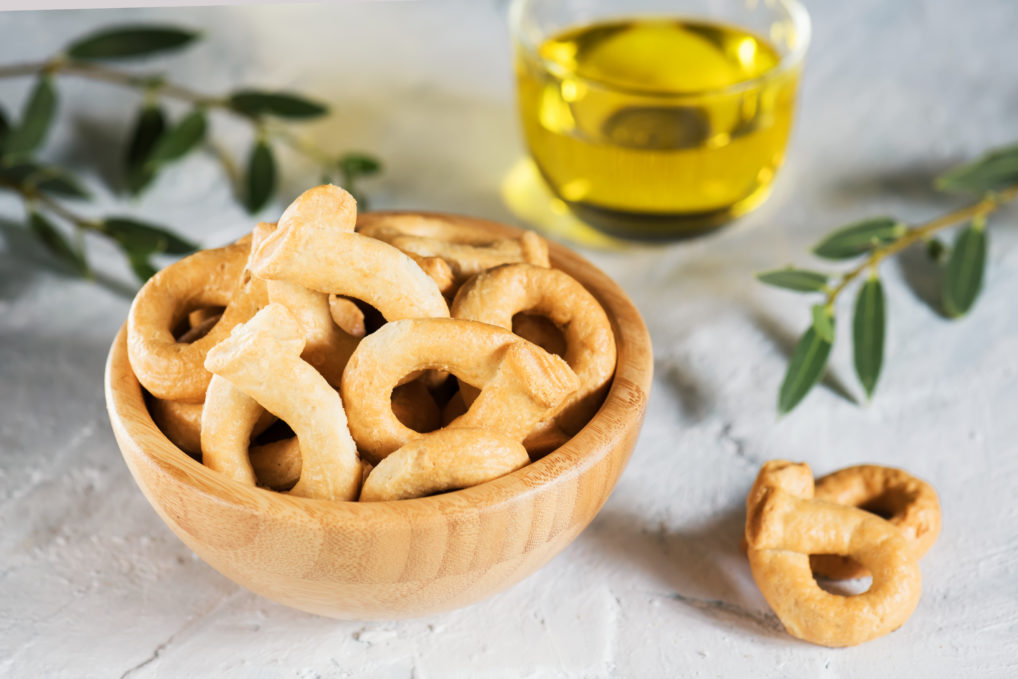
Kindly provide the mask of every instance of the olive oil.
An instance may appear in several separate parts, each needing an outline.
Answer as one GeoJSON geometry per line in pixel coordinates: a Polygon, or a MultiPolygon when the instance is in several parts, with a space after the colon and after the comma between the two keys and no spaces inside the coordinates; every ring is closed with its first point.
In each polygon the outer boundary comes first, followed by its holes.
{"type": "Polygon", "coordinates": [[[536,54],[517,54],[518,97],[526,140],[536,164],[555,193],[572,205],[610,214],[681,217],[726,219],[755,206],[763,197],[782,161],[792,119],[799,68],[781,70],[779,52],[761,37],[738,27],[690,20],[636,19],[590,24],[555,35],[539,46],[536,54]]]}

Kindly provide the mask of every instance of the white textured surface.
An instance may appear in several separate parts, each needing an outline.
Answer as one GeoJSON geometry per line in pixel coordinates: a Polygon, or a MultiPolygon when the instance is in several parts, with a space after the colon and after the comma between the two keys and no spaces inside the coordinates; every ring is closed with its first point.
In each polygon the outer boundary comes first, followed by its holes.
{"type": "MultiPolygon", "coordinates": [[[[915,221],[953,204],[925,189],[940,168],[1017,137],[1014,44],[1018,4],[1011,2],[860,2],[812,3],[815,30],[791,157],[769,202],[739,225],[695,242],[587,254],[627,289],[647,319],[655,343],[657,376],[641,441],[615,493],[588,531],[537,575],[475,607],[427,619],[392,623],[333,622],[289,610],[243,591],[198,560],[164,527],[134,485],[117,451],[104,411],[100,378],[107,346],[126,313],[128,301],[107,289],[61,277],[38,266],[45,256],[22,235],[19,203],[0,195],[0,673],[12,676],[336,676],[340,677],[1015,676],[1018,672],[1018,388],[1018,235],[1018,209],[1005,210],[993,231],[987,290],[968,320],[948,323],[917,299],[907,282],[927,290],[936,283],[915,256],[907,275],[895,264],[885,267],[891,317],[887,367],[874,405],[855,407],[829,386],[841,384],[857,395],[845,336],[835,348],[830,379],[790,417],[775,419],[775,394],[791,344],[809,319],[804,300],[753,283],[750,272],[796,260],[826,229],[854,218],[890,212],[915,221]],[[858,648],[834,651],[797,642],[783,632],[756,589],[738,549],[744,495],[761,461],[778,456],[808,461],[818,473],[867,460],[902,466],[935,484],[944,506],[944,533],[922,564],[925,591],[918,609],[902,630],[858,648]]],[[[382,155],[390,170],[371,186],[376,206],[443,209],[516,222],[499,198],[498,183],[521,154],[513,111],[508,45],[499,3],[466,1],[0,15],[0,63],[42,57],[91,25],[159,18],[204,28],[209,38],[199,49],[168,61],[175,78],[211,92],[250,83],[315,92],[335,103],[337,116],[306,131],[330,149],[364,148],[382,155]]],[[[211,157],[195,157],[169,171],[141,202],[122,209],[175,225],[212,245],[250,228],[211,157]]],[[[50,139],[47,154],[79,166],[100,166],[88,183],[103,195],[103,175],[114,173],[132,96],[106,86],[63,80],[61,132],[50,139]]],[[[231,148],[244,149],[246,131],[225,118],[215,120],[215,135],[231,148]]],[[[289,159],[287,197],[317,177],[289,159]]],[[[117,256],[95,242],[101,267],[127,280],[117,256]]],[[[9,110],[29,84],[0,82],[0,99],[9,110]]]]}

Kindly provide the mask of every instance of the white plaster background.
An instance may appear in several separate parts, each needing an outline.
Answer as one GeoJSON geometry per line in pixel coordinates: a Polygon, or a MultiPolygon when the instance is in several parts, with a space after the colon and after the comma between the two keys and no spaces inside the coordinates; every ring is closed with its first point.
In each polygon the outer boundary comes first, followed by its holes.
{"type": "MultiPolygon", "coordinates": [[[[917,298],[907,281],[927,292],[936,282],[917,256],[907,277],[896,263],[884,267],[890,311],[886,369],[874,404],[856,407],[829,386],[818,388],[791,417],[775,418],[775,395],[793,340],[809,321],[805,300],[753,283],[751,272],[797,260],[825,230],[851,219],[888,212],[917,221],[955,203],[927,191],[929,179],[944,167],[1016,138],[1018,4],[1010,2],[894,2],[810,3],[815,30],[790,157],[770,201],[738,225],[694,242],[586,254],[627,289],[645,316],[655,343],[656,380],[641,441],[615,492],[593,525],[546,568],[510,590],[465,610],[407,622],[337,622],[292,611],[243,591],[198,560],[164,527],[134,485],[117,451],[105,413],[100,379],[108,345],[126,313],[128,300],[107,288],[63,277],[40,266],[46,256],[23,236],[18,201],[0,197],[0,674],[23,676],[567,677],[760,676],[764,677],[1015,676],[1018,672],[1018,390],[1018,209],[1003,211],[993,231],[986,293],[965,322],[945,321],[917,298]],[[743,497],[761,461],[774,456],[807,460],[818,474],[866,460],[902,466],[935,484],[944,507],[944,533],[922,564],[925,591],[918,609],[902,630],[858,648],[830,651],[786,636],[756,589],[738,549],[743,497]]],[[[212,93],[247,83],[316,93],[336,107],[330,121],[309,126],[306,133],[331,149],[363,148],[384,157],[388,172],[369,186],[377,207],[441,209],[518,222],[498,197],[500,180],[522,154],[514,114],[504,4],[464,0],[186,9],[0,13],[0,63],[41,58],[90,27],[117,21],[168,20],[206,30],[203,46],[165,62],[175,78],[212,93]]],[[[65,105],[46,155],[101,172],[85,175],[100,197],[95,213],[112,210],[103,177],[114,173],[135,95],[67,78],[58,85],[65,105]]],[[[198,155],[167,171],[151,194],[119,210],[169,223],[211,245],[251,228],[212,157],[198,155]]],[[[828,381],[857,396],[843,322],[828,381]]],[[[240,152],[248,144],[244,127],[216,118],[213,136],[240,152]]],[[[287,198],[317,179],[308,168],[288,158],[287,198]]],[[[114,252],[92,243],[98,264],[115,279],[130,280],[114,252]]],[[[21,101],[29,82],[0,82],[0,102],[21,101]]]]}

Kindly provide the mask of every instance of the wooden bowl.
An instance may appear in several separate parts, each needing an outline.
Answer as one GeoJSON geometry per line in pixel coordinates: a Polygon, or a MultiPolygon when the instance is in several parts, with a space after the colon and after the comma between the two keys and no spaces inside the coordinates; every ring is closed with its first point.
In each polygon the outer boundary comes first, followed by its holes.
{"type": "MultiPolygon", "coordinates": [[[[152,421],[126,353],[126,328],[121,329],[112,346],[105,372],[105,394],[113,431],[133,477],[156,512],[186,545],[224,576],[265,597],[304,611],[345,619],[387,619],[419,616],[460,607],[483,599],[518,582],[548,562],[588,525],[609,495],[631,454],[642,422],[652,375],[652,352],[648,332],[637,310],[615,282],[578,255],[554,243],[550,244],[552,264],[581,281],[599,300],[610,317],[618,346],[618,367],[604,404],[587,426],[561,448],[516,472],[479,486],[420,499],[372,503],[334,502],[300,498],[240,484],[201,465],[171,443],[152,421]]],[[[519,234],[517,229],[488,221],[456,217],[478,228],[506,235],[519,234]]]]}

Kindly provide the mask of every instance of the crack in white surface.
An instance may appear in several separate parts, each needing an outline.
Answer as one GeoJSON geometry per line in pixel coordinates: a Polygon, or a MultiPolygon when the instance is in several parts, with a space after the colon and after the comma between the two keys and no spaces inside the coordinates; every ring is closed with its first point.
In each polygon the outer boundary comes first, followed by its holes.
{"type": "Polygon", "coordinates": [[[750,622],[766,630],[783,633],[784,629],[777,616],[772,613],[761,613],[749,610],[733,603],[717,599],[706,599],[688,596],[677,592],[672,592],[667,596],[689,607],[709,613],[719,613],[731,615],[750,622]]]}
{"type": "Polygon", "coordinates": [[[41,485],[58,475],[50,472],[66,473],[67,465],[63,462],[65,457],[74,451],[94,433],[101,419],[97,417],[84,423],[69,435],[67,442],[51,454],[42,459],[48,463],[46,466],[34,467],[29,471],[27,482],[20,486],[12,485],[8,494],[0,505],[0,510],[4,510],[32,493],[41,485]]]}
{"type": "Polygon", "coordinates": [[[746,463],[755,469],[761,466],[764,461],[760,458],[747,451],[747,443],[745,439],[733,434],[733,426],[730,422],[723,425],[718,438],[725,444],[725,448],[731,452],[735,457],[746,463]]]}
{"type": "Polygon", "coordinates": [[[164,649],[171,643],[172,643],[177,633],[184,629],[183,627],[173,634],[165,641],[160,644],[156,647],[151,655],[140,663],[127,670],[121,675],[120,679],[124,679],[140,669],[148,665],[157,659],[164,649]]]}
{"type": "Polygon", "coordinates": [[[141,662],[127,669],[120,675],[120,679],[125,679],[141,669],[157,660],[163,652],[176,640],[178,636],[195,626],[214,613],[231,599],[243,591],[237,589],[222,597],[213,605],[205,611],[200,613],[187,621],[154,648],[151,654],[141,662]]]}

